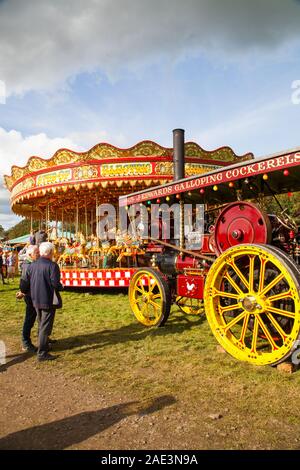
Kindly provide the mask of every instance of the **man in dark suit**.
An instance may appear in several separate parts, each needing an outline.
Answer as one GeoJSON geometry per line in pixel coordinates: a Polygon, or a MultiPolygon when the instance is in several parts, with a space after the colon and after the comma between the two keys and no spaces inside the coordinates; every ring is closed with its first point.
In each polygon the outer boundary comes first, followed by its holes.
{"type": "Polygon", "coordinates": [[[60,281],[60,272],[58,264],[52,261],[54,246],[49,242],[44,242],[39,245],[40,254],[40,258],[29,266],[24,280],[21,279],[20,288],[23,293],[29,293],[36,311],[39,325],[39,340],[37,356],[39,361],[46,361],[55,359],[56,357],[49,354],[49,337],[52,331],[56,309],[62,307],[62,301],[59,292],[63,287],[60,281]]]}
{"type": "MultiPolygon", "coordinates": [[[[25,315],[22,332],[22,347],[23,351],[32,352],[37,352],[37,348],[32,344],[31,337],[31,331],[34,325],[36,319],[37,313],[32,303],[31,298],[29,294],[25,295],[20,291],[16,293],[16,298],[19,299],[24,298],[26,305],[25,315]]],[[[39,248],[35,245],[29,245],[26,251],[26,258],[23,263],[22,267],[22,271],[20,285],[23,279],[26,279],[26,275],[27,271],[32,263],[36,261],[39,257],[39,248]]]]}

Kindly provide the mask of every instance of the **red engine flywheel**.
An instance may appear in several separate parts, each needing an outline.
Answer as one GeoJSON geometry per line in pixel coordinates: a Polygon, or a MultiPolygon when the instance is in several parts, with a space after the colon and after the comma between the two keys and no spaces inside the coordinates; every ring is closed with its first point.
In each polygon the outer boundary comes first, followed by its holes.
{"type": "Polygon", "coordinates": [[[271,224],[268,215],[263,212],[259,207],[252,203],[241,201],[237,201],[226,206],[221,212],[216,221],[214,233],[215,246],[218,254],[222,253],[224,251],[229,247],[243,243],[254,243],[265,244],[270,242],[272,231],[271,224]]]}

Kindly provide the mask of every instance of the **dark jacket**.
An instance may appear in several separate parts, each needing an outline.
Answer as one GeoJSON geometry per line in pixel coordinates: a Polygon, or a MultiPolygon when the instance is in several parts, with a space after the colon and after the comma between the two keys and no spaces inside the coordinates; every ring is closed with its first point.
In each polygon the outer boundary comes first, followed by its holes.
{"type": "MultiPolygon", "coordinates": [[[[20,281],[20,289],[22,292],[22,282],[25,281],[26,283],[27,273],[30,266],[33,262],[33,260],[29,258],[26,258],[22,264],[22,271],[20,281]]],[[[30,292],[29,292],[25,295],[25,299],[26,303],[32,303],[30,295],[30,292]]]]}
{"type": "Polygon", "coordinates": [[[60,273],[59,266],[54,262],[41,256],[38,260],[30,264],[26,271],[24,279],[22,276],[20,283],[20,287],[22,292],[30,295],[34,307],[39,309],[62,308],[62,300],[59,292],[63,287],[60,281],[60,273]],[[57,305],[54,304],[54,293],[56,294],[58,301],[57,305]]]}
{"type": "Polygon", "coordinates": [[[22,264],[22,268],[21,279],[26,280],[26,275],[30,265],[31,265],[33,261],[31,259],[27,258],[26,258],[22,264]]]}

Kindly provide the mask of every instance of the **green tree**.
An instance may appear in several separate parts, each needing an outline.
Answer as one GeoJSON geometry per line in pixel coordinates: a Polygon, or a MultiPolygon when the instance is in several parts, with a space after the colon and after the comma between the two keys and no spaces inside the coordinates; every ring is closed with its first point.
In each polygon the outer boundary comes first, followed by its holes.
{"type": "MultiPolygon", "coordinates": [[[[25,219],[20,222],[6,231],[4,236],[8,239],[13,239],[30,233],[30,228],[31,224],[29,219],[25,219]]],[[[34,231],[38,229],[38,223],[39,222],[35,221],[33,223],[33,227],[34,231]]]]}

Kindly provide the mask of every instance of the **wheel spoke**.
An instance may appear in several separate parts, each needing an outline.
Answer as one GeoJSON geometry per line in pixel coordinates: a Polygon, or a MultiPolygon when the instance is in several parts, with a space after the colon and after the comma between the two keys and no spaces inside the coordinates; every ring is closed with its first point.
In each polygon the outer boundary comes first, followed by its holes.
{"type": "Polygon", "coordinates": [[[285,310],[269,306],[268,305],[267,310],[268,312],[275,313],[279,315],[285,316],[289,318],[295,319],[295,313],[293,312],[289,312],[285,310]]]}
{"type": "Polygon", "coordinates": [[[154,307],[157,309],[161,309],[161,305],[160,305],[156,303],[151,300],[149,300],[149,303],[154,307]]]}
{"type": "Polygon", "coordinates": [[[140,297],[138,298],[132,298],[131,301],[135,304],[137,304],[142,301],[142,298],[140,297]]]}
{"type": "Polygon", "coordinates": [[[260,270],[259,283],[259,292],[261,292],[263,290],[265,278],[265,271],[267,260],[264,258],[260,256],[261,266],[260,270]]]}
{"type": "Polygon", "coordinates": [[[265,294],[277,284],[284,278],[284,274],[282,273],[280,273],[260,292],[260,295],[264,295],[265,294]]]}
{"type": "Polygon", "coordinates": [[[255,255],[249,255],[250,262],[249,265],[249,288],[250,292],[253,292],[254,288],[254,267],[255,255]]]}
{"type": "Polygon", "coordinates": [[[228,280],[228,281],[236,291],[237,292],[241,295],[243,295],[243,292],[235,282],[231,276],[230,276],[228,272],[226,272],[226,275],[225,273],[224,278],[228,280]]]}
{"type": "Polygon", "coordinates": [[[264,324],[260,316],[257,316],[258,322],[265,335],[272,347],[272,349],[273,351],[278,349],[278,348],[271,335],[269,331],[265,325],[264,324]]]}
{"type": "Polygon", "coordinates": [[[257,348],[258,330],[258,320],[256,316],[254,319],[253,333],[252,336],[251,352],[253,353],[257,353],[257,348]]]}
{"type": "Polygon", "coordinates": [[[235,318],[229,322],[229,323],[222,327],[225,333],[226,332],[233,326],[241,320],[246,314],[247,316],[247,312],[244,311],[235,318]]]}
{"type": "Polygon", "coordinates": [[[268,297],[268,301],[271,302],[272,302],[283,299],[288,298],[292,298],[292,294],[290,290],[288,292],[284,292],[279,294],[268,297]]]}
{"type": "Polygon", "coordinates": [[[221,314],[223,315],[225,311],[226,312],[233,310],[239,309],[241,308],[239,304],[234,304],[232,305],[228,305],[230,306],[223,307],[219,305],[219,309],[221,314]]]}
{"type": "Polygon", "coordinates": [[[241,344],[245,346],[245,337],[248,325],[250,315],[249,311],[244,318],[241,334],[239,341],[241,344]]]}
{"type": "Polygon", "coordinates": [[[138,283],[142,291],[142,294],[145,294],[146,293],[145,290],[142,280],[144,279],[142,278],[140,278],[137,283],[136,287],[138,287],[138,283]]]}
{"type": "Polygon", "coordinates": [[[144,314],[144,310],[147,310],[147,312],[146,316],[149,317],[148,309],[148,305],[145,303],[144,303],[141,309],[141,314],[145,316],[144,314]]]}
{"type": "Polygon", "coordinates": [[[234,261],[233,260],[229,263],[228,263],[233,269],[241,280],[247,289],[249,290],[249,284],[245,277],[240,270],[236,265],[234,261]]]}
{"type": "Polygon", "coordinates": [[[144,293],[140,287],[138,285],[137,287],[136,285],[135,290],[139,292],[143,295],[144,293]]]}
{"type": "Polygon", "coordinates": [[[149,292],[152,292],[155,286],[157,285],[154,279],[150,277],[149,278],[149,292]]]}
{"type": "Polygon", "coordinates": [[[154,299],[161,298],[161,294],[159,293],[154,295],[153,294],[152,299],[154,299]]]}
{"type": "Polygon", "coordinates": [[[287,336],[286,334],[279,324],[275,319],[272,314],[268,313],[266,314],[268,318],[274,327],[278,332],[284,341],[286,341],[285,340],[287,336]]]}
{"type": "Polygon", "coordinates": [[[226,298],[239,299],[240,297],[240,295],[227,292],[225,292],[215,289],[213,289],[212,296],[214,297],[221,296],[226,298]]]}

